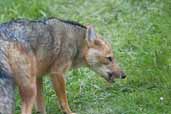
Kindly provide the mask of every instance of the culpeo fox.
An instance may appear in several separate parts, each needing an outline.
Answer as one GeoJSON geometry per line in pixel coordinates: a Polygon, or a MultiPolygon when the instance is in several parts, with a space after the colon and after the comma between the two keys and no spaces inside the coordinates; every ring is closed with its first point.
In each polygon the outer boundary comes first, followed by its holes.
{"type": "Polygon", "coordinates": [[[0,48],[4,51],[0,51],[0,55],[3,55],[3,59],[0,59],[1,66],[0,69],[1,70],[9,74],[14,80],[18,86],[20,94],[22,101],[21,114],[32,114],[32,109],[33,105],[37,100],[37,111],[42,114],[46,114],[42,92],[42,76],[49,73],[52,80],[53,86],[59,99],[62,110],[65,114],[73,114],[69,107],[66,93],[65,86],[64,73],[71,68],[75,68],[83,66],[86,66],[98,73],[108,81],[111,82],[117,77],[124,78],[126,77],[122,70],[115,63],[111,47],[103,40],[100,35],[97,35],[93,26],[84,26],[78,23],[52,18],[45,20],[37,21],[19,20],[13,21],[6,23],[0,25],[0,48]]]}

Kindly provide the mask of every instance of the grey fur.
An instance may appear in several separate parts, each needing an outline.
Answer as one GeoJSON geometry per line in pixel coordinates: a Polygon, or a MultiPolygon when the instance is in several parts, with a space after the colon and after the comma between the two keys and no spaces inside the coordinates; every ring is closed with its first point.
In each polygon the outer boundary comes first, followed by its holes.
{"type": "Polygon", "coordinates": [[[13,79],[9,78],[0,78],[0,114],[14,114],[15,104],[15,88],[13,79]]]}

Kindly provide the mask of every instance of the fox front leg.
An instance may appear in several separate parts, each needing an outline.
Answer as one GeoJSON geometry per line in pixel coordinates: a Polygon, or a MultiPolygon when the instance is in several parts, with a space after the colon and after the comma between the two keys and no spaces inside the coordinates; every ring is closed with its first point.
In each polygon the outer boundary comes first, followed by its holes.
{"type": "Polygon", "coordinates": [[[42,114],[47,114],[46,111],[44,100],[42,92],[43,92],[43,83],[42,76],[41,78],[37,78],[36,82],[37,88],[37,92],[36,101],[36,105],[37,113],[42,114]]]}
{"type": "Polygon", "coordinates": [[[64,114],[74,114],[76,113],[72,113],[72,112],[69,107],[66,93],[66,89],[65,84],[64,75],[61,73],[53,73],[51,77],[52,77],[52,81],[54,88],[56,92],[57,97],[58,96],[61,107],[64,114]]]}

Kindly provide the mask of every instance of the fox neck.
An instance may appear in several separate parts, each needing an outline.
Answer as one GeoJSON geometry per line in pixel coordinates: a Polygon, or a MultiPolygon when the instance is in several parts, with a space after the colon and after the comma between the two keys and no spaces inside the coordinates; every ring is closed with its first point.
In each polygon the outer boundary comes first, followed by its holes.
{"type": "Polygon", "coordinates": [[[88,52],[88,46],[86,42],[87,41],[83,41],[82,43],[82,47],[79,49],[78,49],[76,58],[74,59],[72,67],[73,66],[74,68],[78,68],[82,67],[87,66],[87,61],[86,57],[88,52]]]}

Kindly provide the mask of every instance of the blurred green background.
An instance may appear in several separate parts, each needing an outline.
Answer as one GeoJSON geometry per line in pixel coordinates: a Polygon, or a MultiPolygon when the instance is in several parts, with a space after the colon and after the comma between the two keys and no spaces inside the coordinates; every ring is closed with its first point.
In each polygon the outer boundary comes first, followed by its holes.
{"type": "MultiPolygon", "coordinates": [[[[83,24],[93,24],[96,28],[97,32],[106,38],[111,44],[118,63],[126,71],[128,78],[124,80],[117,80],[114,84],[110,85],[96,74],[88,69],[84,68],[71,71],[66,74],[67,84],[67,92],[71,109],[78,114],[171,114],[171,39],[171,0],[0,0],[0,22],[3,23],[17,18],[40,19],[50,17],[57,17],[62,19],[78,21],[83,24]]],[[[46,105],[48,114],[62,114],[56,101],[55,93],[51,85],[49,78],[47,77],[44,81],[44,95],[46,99],[46,105]]],[[[20,114],[20,99],[18,94],[17,96],[17,101],[16,114],[20,114]]]]}

